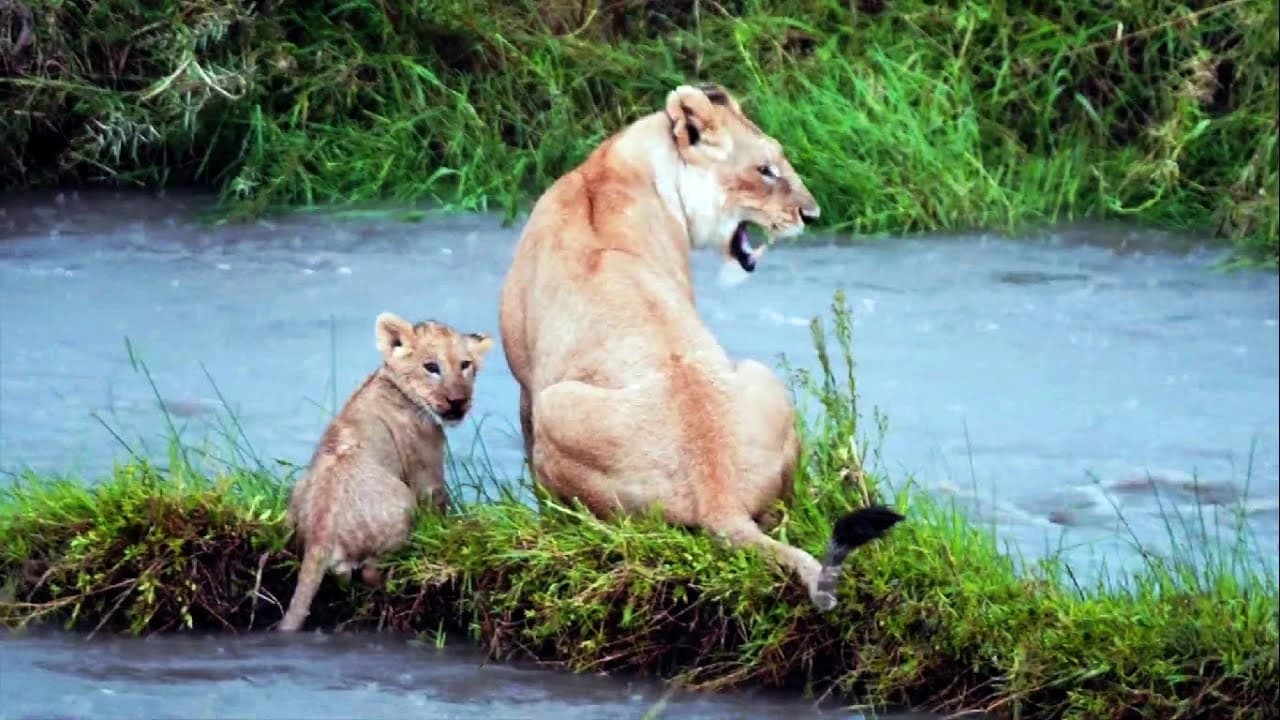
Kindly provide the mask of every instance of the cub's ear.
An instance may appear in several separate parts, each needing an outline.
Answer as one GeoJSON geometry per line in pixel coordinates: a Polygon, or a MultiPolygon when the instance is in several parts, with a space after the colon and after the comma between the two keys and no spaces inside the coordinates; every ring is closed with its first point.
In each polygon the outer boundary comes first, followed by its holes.
{"type": "Polygon", "coordinates": [[[672,123],[672,134],[679,152],[684,155],[692,151],[699,153],[713,160],[722,161],[727,159],[732,150],[732,139],[722,129],[716,119],[716,106],[706,92],[694,86],[681,85],[668,94],[666,102],[666,113],[672,123]]]}
{"type": "Polygon", "coordinates": [[[480,332],[466,334],[465,338],[466,346],[475,359],[479,360],[485,356],[493,347],[493,340],[488,334],[480,332]]]}
{"type": "Polygon", "coordinates": [[[387,359],[402,357],[411,352],[414,335],[413,325],[391,312],[383,312],[377,316],[375,323],[375,340],[377,349],[387,359]]]}

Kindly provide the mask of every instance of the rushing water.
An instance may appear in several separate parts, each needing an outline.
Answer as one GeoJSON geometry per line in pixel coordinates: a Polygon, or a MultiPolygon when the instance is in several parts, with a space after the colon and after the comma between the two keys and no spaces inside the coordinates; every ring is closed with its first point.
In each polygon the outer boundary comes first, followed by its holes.
{"type": "MultiPolygon", "coordinates": [[[[980,235],[846,244],[824,236],[771,250],[749,281],[729,289],[715,283],[721,260],[710,252],[694,255],[699,310],[732,355],[813,367],[808,319],[828,315],[833,291],[843,287],[855,313],[855,341],[863,406],[883,409],[890,422],[881,453],[890,479],[952,498],[1028,557],[1061,551],[1082,574],[1136,564],[1135,538],[1151,552],[1169,552],[1168,536],[1245,520],[1262,560],[1275,563],[1280,532],[1278,423],[1280,286],[1275,273],[1213,271],[1210,250],[1169,251],[1169,238],[1092,225],[1064,229],[1046,238],[1009,241],[980,235]]],[[[130,357],[142,360],[166,408],[189,442],[209,437],[216,452],[224,448],[225,400],[257,457],[304,463],[331,411],[377,363],[372,320],[383,309],[414,319],[436,317],[468,330],[496,331],[497,294],[518,230],[483,215],[407,222],[387,213],[342,217],[319,213],[214,227],[199,225],[193,213],[207,201],[198,197],[72,193],[6,197],[0,204],[0,466],[100,476],[127,450],[163,454],[164,420],[147,379],[130,357]]],[[[381,680],[397,690],[372,702],[342,669],[396,653],[384,639],[297,648],[216,640],[94,645],[94,653],[118,653],[120,672],[109,682],[86,670],[72,640],[43,638],[3,643],[6,667],[17,657],[44,658],[16,692],[35,693],[42,682],[72,688],[63,710],[98,715],[119,707],[142,714],[207,673],[216,678],[200,701],[237,709],[255,692],[284,696],[308,711],[325,697],[361,709],[422,701],[446,714],[457,699],[416,691],[418,680],[381,680]],[[148,675],[157,646],[204,669],[135,689],[127,678],[148,675]],[[196,662],[215,647],[223,665],[213,670],[196,662]],[[80,706],[84,688],[100,685],[103,694],[80,706]]],[[[466,453],[476,435],[500,480],[520,473],[515,385],[497,348],[478,380],[476,411],[452,437],[453,451],[466,453]]],[[[517,714],[573,717],[577,694],[632,692],[579,679],[535,680],[487,668],[467,704],[502,708],[507,684],[513,697],[535,696],[517,714]]],[[[411,662],[428,684],[439,680],[465,696],[474,662],[447,654],[411,662]]],[[[693,708],[735,717],[735,699],[701,699],[693,708]]]]}
{"type": "Polygon", "coordinates": [[[222,635],[168,635],[144,639],[102,636],[87,640],[68,634],[42,634],[3,641],[4,659],[0,687],[4,718],[236,718],[437,718],[595,720],[642,717],[651,710],[662,709],[664,718],[831,718],[862,717],[771,695],[668,692],[657,681],[631,681],[610,677],[551,672],[519,665],[486,663],[478,650],[459,647],[434,648],[392,635],[306,633],[288,637],[270,633],[241,637],[222,635]]]}

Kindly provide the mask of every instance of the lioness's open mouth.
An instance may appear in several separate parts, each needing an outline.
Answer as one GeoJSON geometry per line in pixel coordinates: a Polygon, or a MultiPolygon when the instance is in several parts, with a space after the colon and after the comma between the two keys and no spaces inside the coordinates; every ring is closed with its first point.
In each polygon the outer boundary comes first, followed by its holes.
{"type": "Polygon", "coordinates": [[[755,250],[751,247],[747,224],[744,220],[737,226],[729,242],[729,253],[739,264],[742,269],[747,272],[752,272],[756,266],[755,250]]]}

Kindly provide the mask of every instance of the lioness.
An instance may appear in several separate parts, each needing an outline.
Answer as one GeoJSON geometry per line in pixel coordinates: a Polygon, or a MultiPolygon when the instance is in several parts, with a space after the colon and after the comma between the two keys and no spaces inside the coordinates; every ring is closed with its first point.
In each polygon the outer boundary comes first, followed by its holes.
{"type": "Polygon", "coordinates": [[[747,240],[747,223],[761,225],[777,238],[798,234],[820,209],[778,144],[744,115],[737,101],[719,85],[681,86],[667,95],[665,110],[646,115],[604,141],[582,164],[553,183],[536,202],[517,245],[500,297],[500,329],[506,360],[520,387],[520,416],[526,451],[538,480],[564,501],[577,497],[598,516],[644,510],[658,503],[667,522],[704,528],[734,544],[756,546],[797,575],[819,610],[833,609],[840,562],[851,548],[879,536],[903,517],[885,507],[865,508],[839,520],[829,546],[826,567],[805,551],[769,538],[758,524],[775,498],[789,498],[799,451],[792,404],[781,380],[766,366],[753,360],[732,361],[698,316],[691,277],[690,249],[718,245],[746,271],[754,270],[756,256],[747,240]]]}
{"type": "Polygon", "coordinates": [[[363,581],[377,587],[383,580],[375,565],[376,556],[401,546],[407,539],[416,507],[423,501],[444,512],[449,502],[443,476],[444,426],[460,423],[470,408],[476,373],[494,341],[484,333],[462,334],[443,323],[428,321],[413,325],[391,313],[381,313],[375,323],[376,346],[383,356],[383,364],[357,389],[324,432],[305,474],[292,490],[287,518],[305,549],[294,594],[278,630],[293,631],[301,628],[325,571],[349,572],[361,566],[363,581]]]}

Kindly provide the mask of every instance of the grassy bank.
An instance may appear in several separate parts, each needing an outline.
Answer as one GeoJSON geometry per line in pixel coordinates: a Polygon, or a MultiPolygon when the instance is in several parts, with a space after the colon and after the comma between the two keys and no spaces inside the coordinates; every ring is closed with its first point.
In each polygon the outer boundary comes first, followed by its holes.
{"type": "Polygon", "coordinates": [[[253,214],[277,206],[373,199],[434,200],[463,209],[518,209],[613,129],[656,107],[674,83],[709,78],[727,85],[787,148],[833,223],[863,234],[980,227],[1002,229],[1082,217],[1120,217],[1231,237],[1244,260],[1275,265],[1278,255],[1278,11],[1269,0],[1044,3],[803,0],[735,0],[728,2],[431,2],[383,0],[248,3],[240,0],[0,0],[0,188],[107,180],[144,185],[197,182],[219,187],[231,214],[253,214]]]}
{"type": "MultiPolygon", "coordinates": [[[[1202,549],[1204,562],[1153,558],[1140,574],[1082,588],[1062,565],[1019,571],[988,534],[926,497],[906,491],[881,499],[882,483],[864,472],[859,458],[875,451],[871,434],[859,426],[847,310],[838,297],[831,327],[814,326],[823,369],[814,375],[793,374],[799,402],[821,404],[822,413],[804,431],[805,458],[794,502],[778,532],[812,550],[819,551],[840,511],[888,498],[908,517],[889,536],[853,555],[836,612],[824,616],[811,609],[802,590],[752,552],[721,549],[703,534],[674,529],[650,518],[609,524],[544,498],[536,505],[517,501],[511,489],[442,516],[422,516],[409,546],[390,559],[388,585],[379,592],[326,580],[309,622],[324,626],[392,628],[428,633],[463,631],[498,658],[535,657],[573,670],[654,672],[700,688],[786,687],[952,710],[986,708],[1000,717],[1133,718],[1272,718],[1279,684],[1276,582],[1236,567],[1249,548],[1202,549]]],[[[27,476],[0,497],[0,623],[10,627],[55,620],[83,630],[267,629],[281,618],[298,566],[282,521],[289,480],[263,470],[196,471],[176,449],[165,468],[137,459],[120,466],[100,486],[89,488],[73,479],[27,476]]]]}

